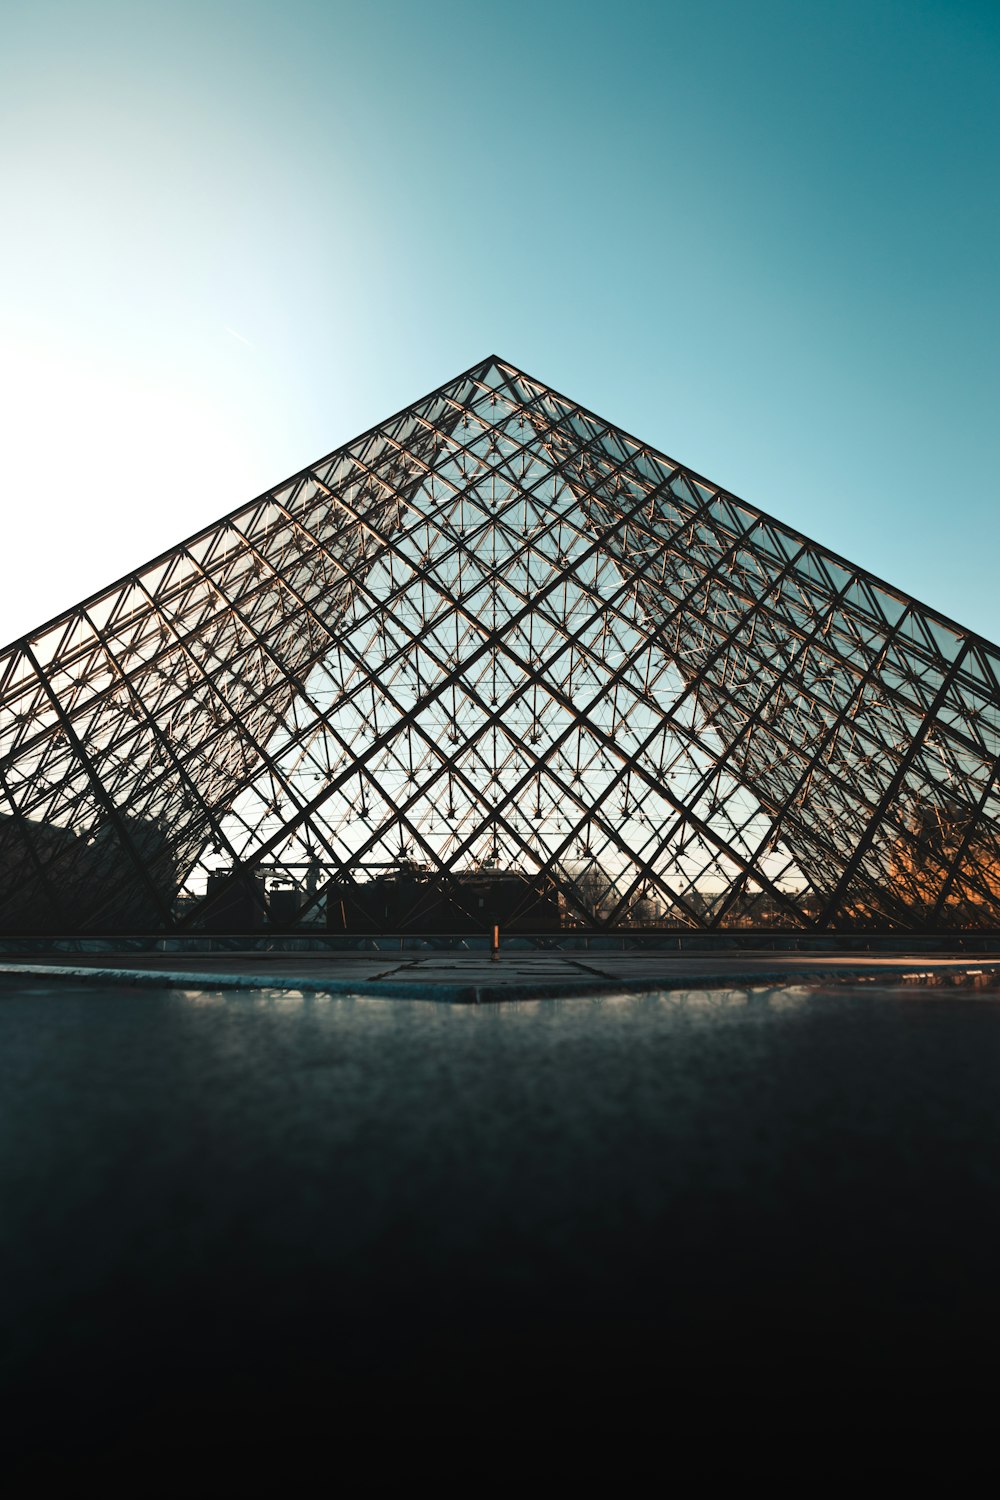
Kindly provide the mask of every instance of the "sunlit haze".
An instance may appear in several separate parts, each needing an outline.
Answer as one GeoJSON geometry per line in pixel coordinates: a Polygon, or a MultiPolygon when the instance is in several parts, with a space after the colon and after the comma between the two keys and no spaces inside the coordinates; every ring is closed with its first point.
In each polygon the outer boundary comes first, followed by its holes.
{"type": "Polygon", "coordinates": [[[1000,9],[977,3],[633,3],[347,3],[96,0],[88,5],[42,0],[5,7],[0,65],[4,226],[0,288],[3,538],[0,640],[16,637],[494,351],[670,454],[990,638],[1000,637],[995,561],[998,540],[996,88],[1000,9]]]}

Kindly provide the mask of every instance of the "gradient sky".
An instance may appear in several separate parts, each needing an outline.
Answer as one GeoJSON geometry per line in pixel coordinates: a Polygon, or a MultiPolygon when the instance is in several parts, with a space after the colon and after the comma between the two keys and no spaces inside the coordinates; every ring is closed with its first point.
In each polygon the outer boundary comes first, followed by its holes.
{"type": "Polygon", "coordinates": [[[1000,637],[998,474],[998,85],[1000,6],[964,0],[748,0],[456,3],[138,0],[0,0],[0,167],[5,225],[0,243],[0,480],[3,512],[0,641],[12,639],[494,351],[808,534],[993,639],[1000,637]]]}

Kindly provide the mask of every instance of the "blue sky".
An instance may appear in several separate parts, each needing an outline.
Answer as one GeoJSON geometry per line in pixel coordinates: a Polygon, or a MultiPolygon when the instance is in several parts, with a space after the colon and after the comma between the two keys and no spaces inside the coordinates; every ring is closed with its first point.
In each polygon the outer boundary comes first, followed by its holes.
{"type": "Polygon", "coordinates": [[[1000,637],[997,304],[999,6],[953,0],[721,3],[561,3],[269,3],[1,0],[0,166],[6,226],[0,247],[3,557],[0,639],[9,640],[494,351],[755,503],[991,638],[1000,637]]]}

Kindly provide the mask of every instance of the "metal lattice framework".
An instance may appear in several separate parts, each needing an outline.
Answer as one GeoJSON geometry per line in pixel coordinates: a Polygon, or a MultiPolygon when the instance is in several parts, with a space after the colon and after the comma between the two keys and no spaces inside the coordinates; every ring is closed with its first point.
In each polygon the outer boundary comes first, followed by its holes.
{"type": "Polygon", "coordinates": [[[480,926],[502,909],[507,926],[542,927],[993,928],[1000,918],[1000,651],[493,357],[0,654],[0,930],[81,932],[273,924],[343,930],[480,926]]]}

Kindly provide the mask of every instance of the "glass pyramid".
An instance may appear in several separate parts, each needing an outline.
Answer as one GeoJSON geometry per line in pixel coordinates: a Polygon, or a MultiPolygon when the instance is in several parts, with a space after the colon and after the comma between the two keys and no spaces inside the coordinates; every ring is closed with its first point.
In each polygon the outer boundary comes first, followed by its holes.
{"type": "Polygon", "coordinates": [[[346,933],[691,929],[994,929],[1000,919],[1000,652],[995,648],[493,356],[433,393],[0,653],[0,932],[293,931],[346,933]]]}

